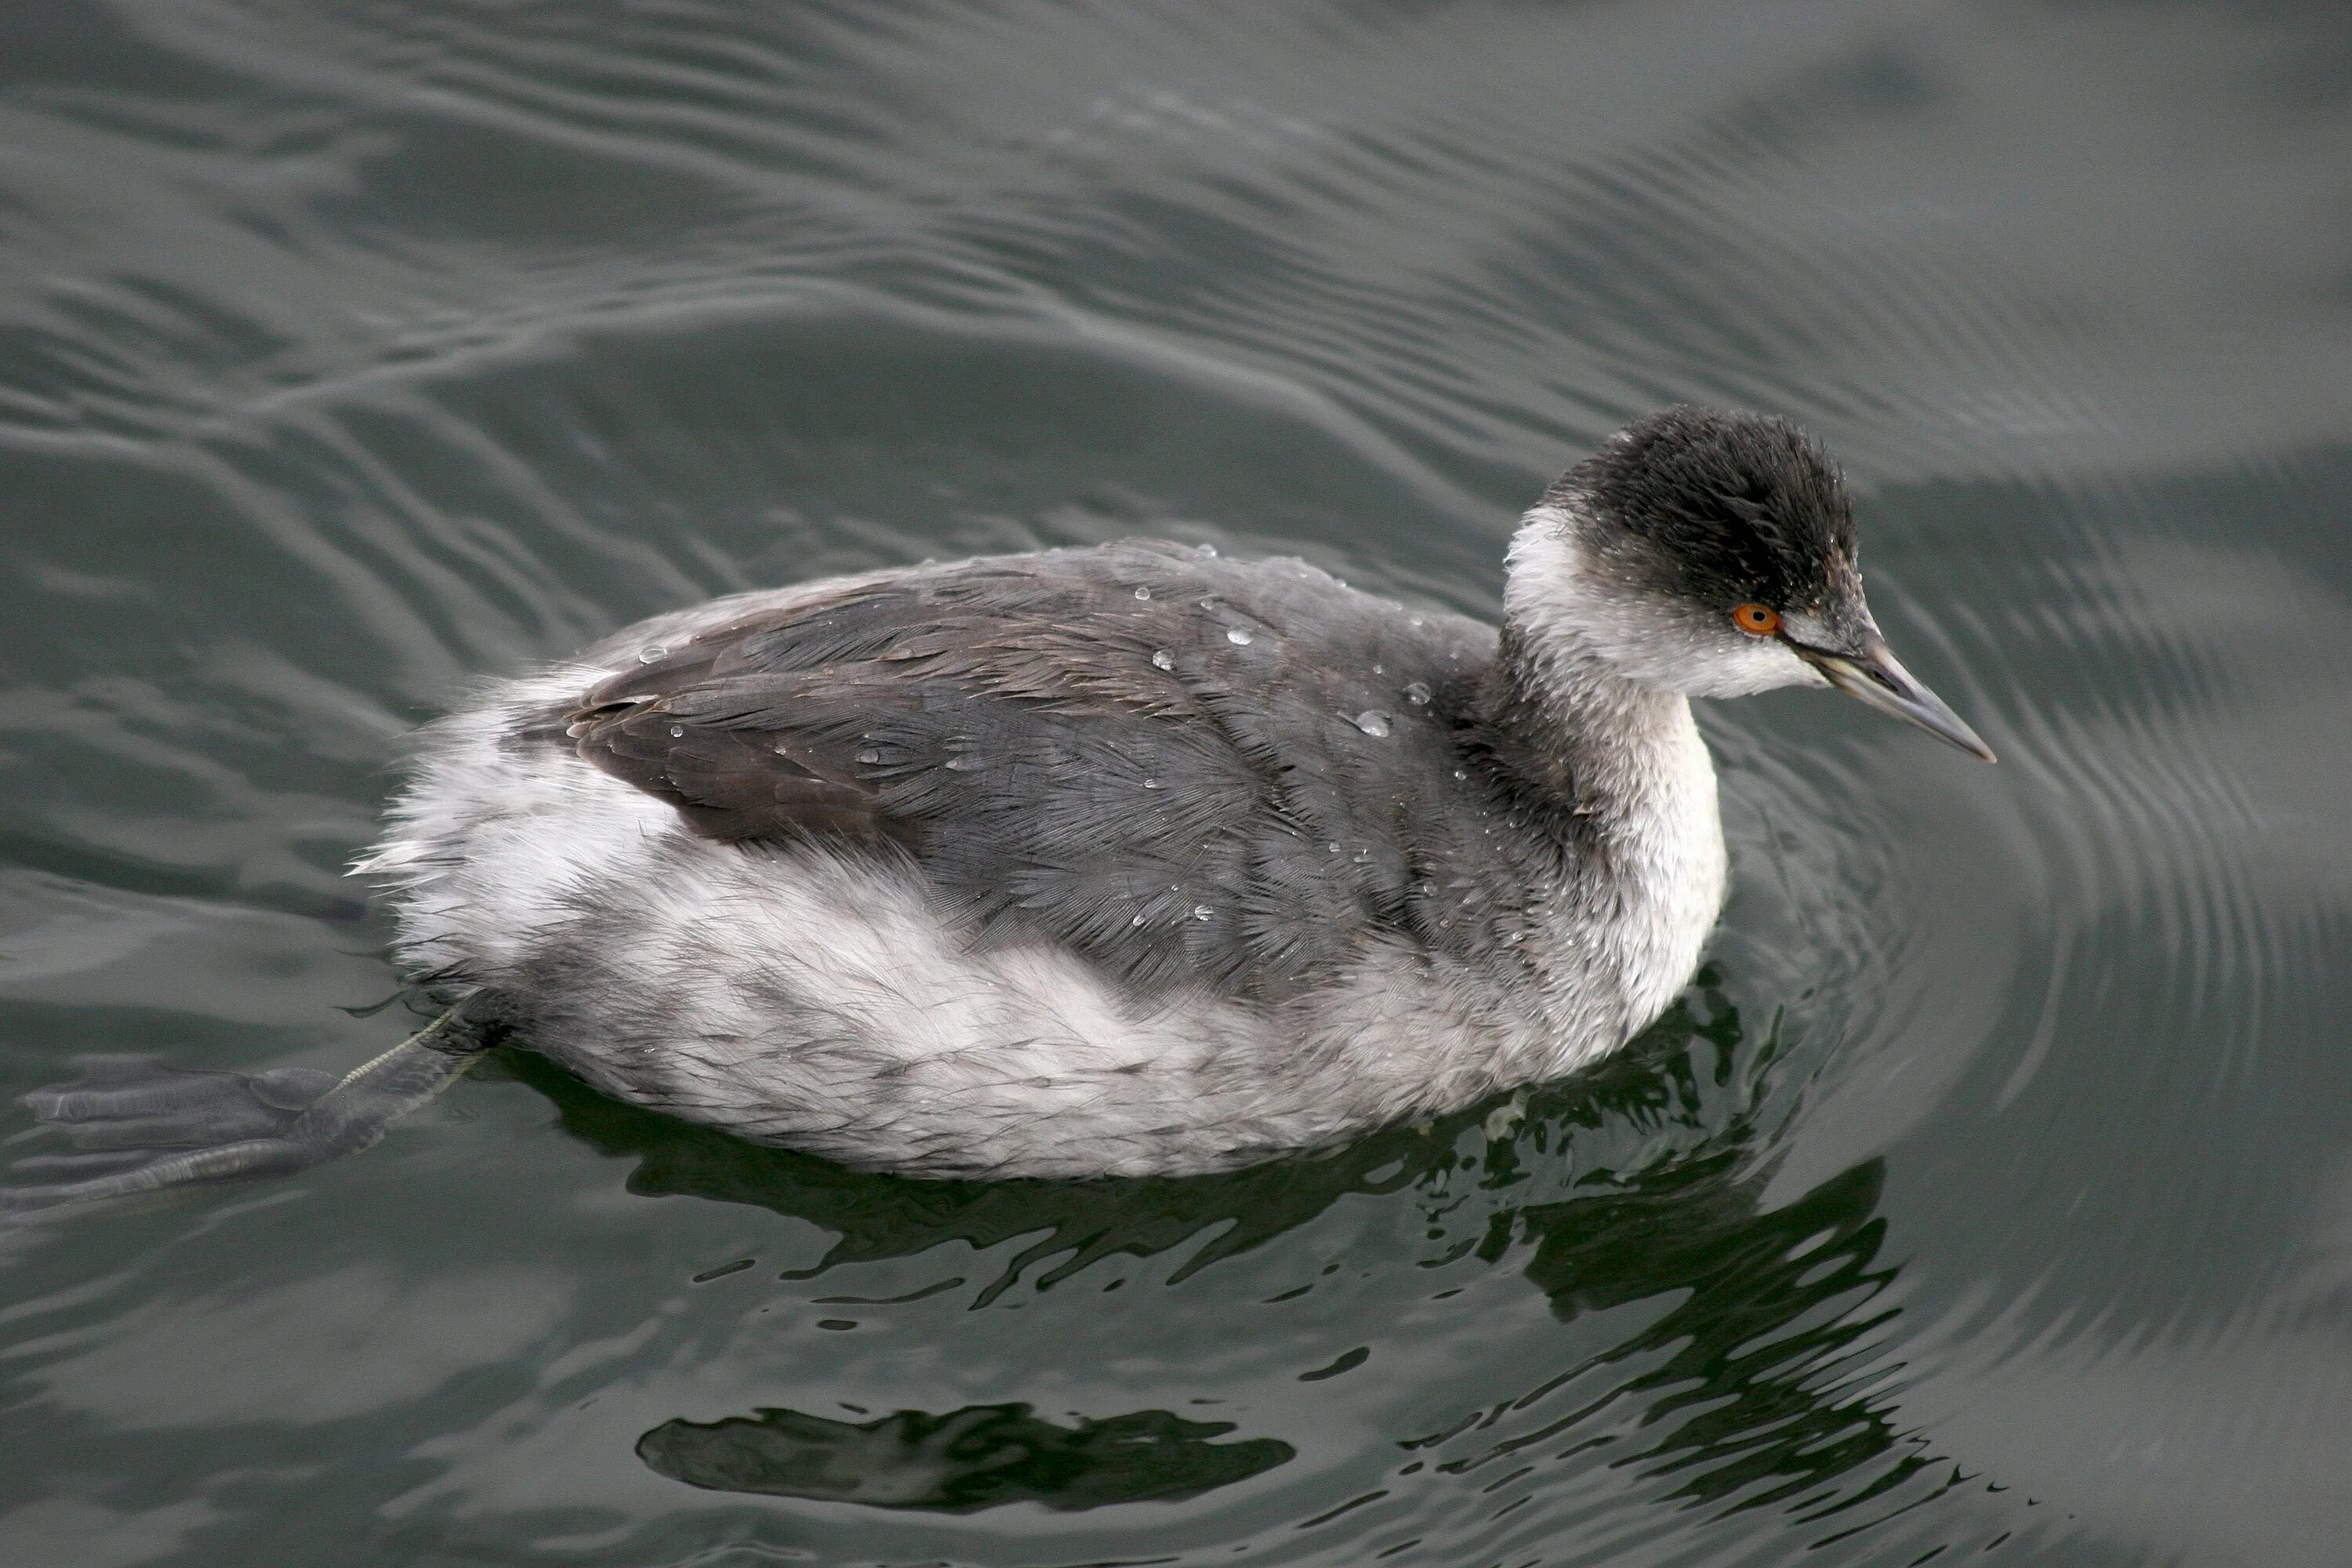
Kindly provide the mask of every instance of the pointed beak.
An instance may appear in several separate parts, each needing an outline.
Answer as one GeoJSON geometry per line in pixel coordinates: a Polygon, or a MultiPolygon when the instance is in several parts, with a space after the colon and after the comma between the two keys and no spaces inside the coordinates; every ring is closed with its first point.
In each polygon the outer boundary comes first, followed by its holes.
{"type": "Polygon", "coordinates": [[[1954,711],[1899,663],[1874,626],[1866,629],[1855,653],[1839,653],[1790,642],[1791,650],[1821,670],[1834,686],[1874,709],[1907,721],[1988,763],[1997,760],[1990,748],[1954,711]]]}

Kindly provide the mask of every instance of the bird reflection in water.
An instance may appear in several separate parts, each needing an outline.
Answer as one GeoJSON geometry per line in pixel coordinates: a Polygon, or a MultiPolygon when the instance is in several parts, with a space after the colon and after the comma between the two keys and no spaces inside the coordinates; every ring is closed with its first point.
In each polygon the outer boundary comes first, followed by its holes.
{"type": "Polygon", "coordinates": [[[1135,1501],[1183,1500],[1259,1474],[1296,1457],[1290,1445],[1268,1437],[1213,1442],[1234,1429],[1232,1423],[1194,1423],[1163,1411],[1147,1411],[1061,1426],[1034,1415],[1026,1404],[969,1406],[940,1416],[909,1409],[858,1426],[780,1408],[707,1424],[671,1420],[645,1434],[636,1446],[640,1458],[664,1475],[709,1489],[857,1502],[885,1508],[964,1513],[1015,1501],[1035,1501],[1064,1511],[1135,1501]]]}
{"type": "MultiPolygon", "coordinates": [[[[1563,1323],[1650,1300],[1662,1308],[1626,1336],[1490,1407],[1451,1412],[1439,1428],[1403,1444],[1438,1478],[1583,1449],[1582,1462],[1630,1467],[1689,1500],[1742,1509],[1781,1504],[1837,1531],[1955,1484],[1866,1375],[1896,1267],[1883,1260],[1882,1161],[1864,1161],[1778,1206],[1765,1206],[1777,1033],[1750,1041],[1710,973],[1634,1047],[1566,1084],[1421,1126],[1391,1128],[1337,1151],[1212,1177],[1076,1183],[919,1181],[863,1173],[790,1152],[758,1147],[594,1095],[533,1054],[513,1053],[509,1069],[552,1097],[567,1129],[605,1152],[637,1158],[632,1191],[751,1204],[802,1217],[837,1234],[827,1257],[800,1278],[961,1242],[978,1251],[1029,1238],[973,1301],[984,1306],[1051,1258],[1033,1284],[1045,1288],[1114,1254],[1150,1257],[1208,1236],[1176,1279],[1268,1243],[1350,1196],[1419,1194],[1449,1208],[1447,1258],[1518,1265],[1563,1323]],[[1551,1415],[1548,1394],[1578,1384],[1573,1409],[1551,1415]],[[1633,1152],[1622,1169],[1594,1165],[1613,1151],[1633,1152]]],[[[856,1425],[773,1407],[714,1423],[667,1422],[646,1434],[637,1451],[656,1470],[704,1488],[963,1512],[1024,1500],[1060,1509],[1192,1496],[1263,1473],[1293,1457],[1289,1443],[1152,1410],[1056,1426],[1019,1404],[906,1412],[856,1425]]]]}

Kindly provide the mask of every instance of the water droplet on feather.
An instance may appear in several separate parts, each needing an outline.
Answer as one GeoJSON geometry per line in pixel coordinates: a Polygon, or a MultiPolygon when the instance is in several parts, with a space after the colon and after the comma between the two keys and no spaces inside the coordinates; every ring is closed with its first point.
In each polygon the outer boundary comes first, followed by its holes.
{"type": "Polygon", "coordinates": [[[677,725],[673,725],[668,728],[671,738],[682,738],[686,732],[684,727],[677,725]]]}
{"type": "Polygon", "coordinates": [[[1225,634],[1228,641],[1237,646],[1248,646],[1255,640],[1251,633],[1239,628],[1229,628],[1225,634]]]}
{"type": "Polygon", "coordinates": [[[1172,670],[1174,664],[1172,651],[1166,649],[1158,649],[1151,655],[1150,661],[1154,667],[1164,671],[1172,670]]]}
{"type": "Polygon", "coordinates": [[[1149,601],[1151,597],[1151,592],[1148,586],[1139,585],[1133,591],[1135,598],[1140,601],[1149,601]]]}
{"type": "Polygon", "coordinates": [[[1377,738],[1388,737],[1391,731],[1391,718],[1388,713],[1378,710],[1368,710],[1355,716],[1353,722],[1363,733],[1377,738]]]}
{"type": "Polygon", "coordinates": [[[868,747],[858,751],[856,754],[857,761],[862,763],[871,764],[879,763],[882,760],[882,753],[878,748],[868,747]]]}
{"type": "Polygon", "coordinates": [[[1433,698],[1433,690],[1426,682],[1415,681],[1408,684],[1404,689],[1404,693],[1409,702],[1416,706],[1424,706],[1430,703],[1433,698]]]}
{"type": "Polygon", "coordinates": [[[1203,904],[1193,906],[1192,916],[1196,921],[1206,921],[1212,919],[1213,911],[1210,906],[1203,904]]]}
{"type": "Polygon", "coordinates": [[[638,655],[639,662],[648,665],[668,656],[669,648],[660,645],[651,645],[642,648],[638,655]]]}

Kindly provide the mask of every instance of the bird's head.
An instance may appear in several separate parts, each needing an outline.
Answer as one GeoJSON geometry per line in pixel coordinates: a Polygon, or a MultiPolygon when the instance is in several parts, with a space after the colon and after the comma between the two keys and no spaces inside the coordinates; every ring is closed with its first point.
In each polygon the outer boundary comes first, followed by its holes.
{"type": "Polygon", "coordinates": [[[1856,560],[1853,516],[1841,474],[1819,445],[1784,419],[1677,405],[1632,424],[1561,477],[1530,512],[1513,546],[1507,603],[1513,620],[1549,646],[1575,648],[1627,680],[1690,696],[1734,697],[1791,685],[1832,686],[1989,762],[1993,754],[1973,731],[1895,658],[1869,612],[1856,560]]]}

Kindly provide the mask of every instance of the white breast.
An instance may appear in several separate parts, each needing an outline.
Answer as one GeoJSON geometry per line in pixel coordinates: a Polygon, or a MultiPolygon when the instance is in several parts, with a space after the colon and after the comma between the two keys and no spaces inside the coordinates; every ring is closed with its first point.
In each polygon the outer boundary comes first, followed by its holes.
{"type": "Polygon", "coordinates": [[[1717,779],[1708,751],[1684,703],[1670,742],[1660,750],[1660,774],[1647,808],[1627,822],[1627,864],[1636,893],[1622,934],[1625,983],[1631,1017],[1628,1032],[1643,1027],[1662,1012],[1689,980],[1720,911],[1727,889],[1727,857],[1721,829],[1717,779]]]}

